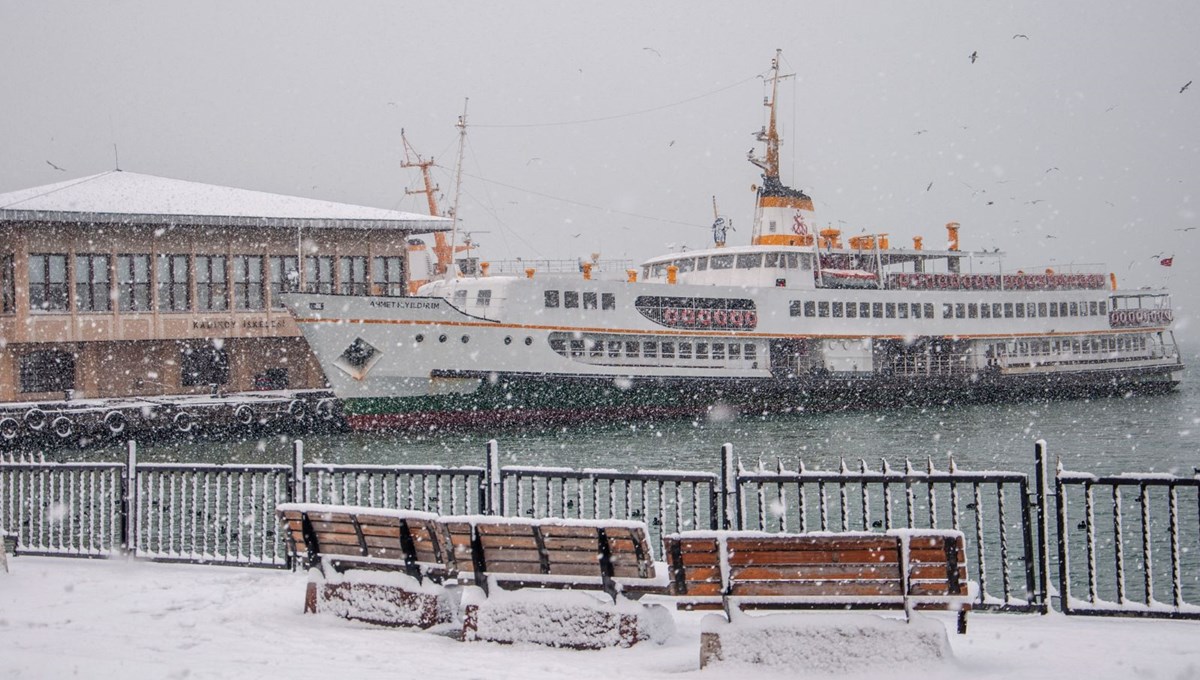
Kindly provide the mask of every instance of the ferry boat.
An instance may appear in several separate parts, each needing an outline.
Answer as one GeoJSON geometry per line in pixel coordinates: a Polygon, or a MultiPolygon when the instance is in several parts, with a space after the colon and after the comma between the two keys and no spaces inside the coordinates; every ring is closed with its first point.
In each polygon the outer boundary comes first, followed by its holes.
{"type": "Polygon", "coordinates": [[[776,103],[780,77],[778,53],[772,65],[769,125],[758,134],[766,153],[749,159],[762,169],[750,245],[725,245],[725,218],[716,219],[713,248],[654,257],[614,280],[596,275],[587,261],[571,274],[488,275],[486,262],[477,274],[436,279],[403,297],[294,294],[285,297],[354,429],[491,425],[860,407],[882,405],[1080,397],[1167,391],[1177,387],[1184,369],[1172,329],[1173,311],[1167,290],[1120,290],[1115,275],[1096,272],[1004,272],[1003,253],[960,251],[958,223],[948,223],[946,249],[926,249],[920,237],[899,248],[884,233],[843,238],[837,229],[816,230],[811,197],[780,182],[776,103]]]}

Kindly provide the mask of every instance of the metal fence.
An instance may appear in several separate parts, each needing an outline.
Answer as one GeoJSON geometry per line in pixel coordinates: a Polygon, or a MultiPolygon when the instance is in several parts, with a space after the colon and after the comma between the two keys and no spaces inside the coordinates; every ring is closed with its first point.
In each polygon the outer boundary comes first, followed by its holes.
{"type": "Polygon", "coordinates": [[[744,464],[727,444],[722,448],[719,472],[655,470],[626,471],[501,465],[497,443],[489,442],[482,467],[306,464],[303,443],[296,441],[290,465],[205,465],[138,463],[136,445],[130,441],[125,463],[0,462],[0,531],[16,537],[21,554],[93,557],[127,554],[156,560],[272,567],[290,566],[285,536],[276,528],[275,506],[282,501],[299,501],[422,510],[444,514],[499,514],[513,516],[643,520],[658,551],[664,534],[691,529],[739,528],[774,532],[883,531],[895,528],[953,528],[966,537],[970,578],[980,586],[976,609],[1047,612],[1052,600],[1051,571],[1057,559],[1060,608],[1070,614],[1200,618],[1200,474],[1098,476],[1059,469],[1050,478],[1044,441],[1035,445],[1035,474],[961,471],[952,462],[942,471],[932,465],[840,464],[836,470],[809,470],[800,461],[744,464]]]}

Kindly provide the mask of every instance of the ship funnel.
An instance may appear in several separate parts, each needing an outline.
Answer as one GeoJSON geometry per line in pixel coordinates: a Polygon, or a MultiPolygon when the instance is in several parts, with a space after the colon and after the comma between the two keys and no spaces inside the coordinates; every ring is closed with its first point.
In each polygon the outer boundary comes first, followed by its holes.
{"type": "Polygon", "coordinates": [[[960,224],[956,222],[948,222],[946,226],[949,244],[948,246],[948,250],[953,251],[959,251],[959,230],[960,224]]]}

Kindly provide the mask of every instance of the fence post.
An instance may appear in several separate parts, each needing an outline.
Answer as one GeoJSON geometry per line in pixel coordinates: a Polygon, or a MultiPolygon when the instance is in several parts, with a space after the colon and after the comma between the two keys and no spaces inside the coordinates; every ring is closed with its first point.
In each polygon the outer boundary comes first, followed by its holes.
{"type": "Polygon", "coordinates": [[[739,490],[737,482],[736,465],[733,454],[733,448],[731,443],[724,443],[721,449],[721,476],[720,480],[722,504],[722,528],[727,529],[741,528],[739,490]]]}
{"type": "Polygon", "coordinates": [[[304,470],[304,442],[300,439],[293,440],[293,464],[292,477],[291,502],[300,503],[307,502],[307,495],[306,480],[304,470]]]}
{"type": "Polygon", "coordinates": [[[138,540],[136,534],[136,516],[138,509],[138,503],[136,494],[137,470],[137,449],[135,440],[128,440],[126,465],[122,475],[122,492],[120,512],[122,517],[121,528],[121,551],[127,554],[136,555],[138,540]]]}
{"type": "Polygon", "coordinates": [[[486,452],[484,488],[485,514],[492,515],[503,514],[504,509],[503,486],[499,461],[498,444],[494,438],[486,443],[486,452]]]}
{"type": "Polygon", "coordinates": [[[1049,498],[1046,452],[1046,440],[1040,439],[1035,442],[1035,472],[1038,540],[1037,553],[1039,579],[1038,583],[1041,613],[1045,614],[1049,613],[1050,605],[1049,525],[1047,513],[1049,498]]]}

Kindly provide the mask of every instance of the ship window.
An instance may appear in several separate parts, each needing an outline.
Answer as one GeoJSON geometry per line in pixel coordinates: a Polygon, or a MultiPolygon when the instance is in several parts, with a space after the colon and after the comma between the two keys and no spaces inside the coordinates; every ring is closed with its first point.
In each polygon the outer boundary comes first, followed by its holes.
{"type": "Polygon", "coordinates": [[[827,301],[819,301],[818,304],[818,316],[823,318],[830,316],[830,303],[827,301]]]}
{"type": "Polygon", "coordinates": [[[917,319],[922,318],[922,305],[919,303],[912,303],[911,308],[911,317],[917,319]]]}
{"type": "Polygon", "coordinates": [[[764,268],[778,268],[780,265],[780,253],[774,252],[764,254],[764,268]]]}
{"type": "Polygon", "coordinates": [[[476,301],[476,305],[482,307],[486,307],[490,306],[491,296],[492,291],[489,289],[483,289],[478,291],[476,301]]]}
{"type": "Polygon", "coordinates": [[[570,353],[572,357],[580,357],[584,355],[585,349],[584,341],[582,339],[578,340],[570,340],[570,353]]]}
{"type": "Polygon", "coordinates": [[[1036,303],[1031,302],[1026,304],[1027,308],[1027,315],[1030,319],[1036,317],[1036,303]]]}
{"type": "Polygon", "coordinates": [[[1068,317],[1068,303],[1064,302],[1060,302],[1058,306],[1059,306],[1059,317],[1068,317]]]}
{"type": "Polygon", "coordinates": [[[716,255],[711,257],[711,266],[713,270],[724,269],[729,269],[733,267],[734,260],[733,255],[716,255]]]}
{"type": "Polygon", "coordinates": [[[853,318],[857,317],[858,305],[859,304],[852,302],[846,304],[846,318],[853,318]]]}
{"type": "Polygon", "coordinates": [[[686,258],[684,259],[676,260],[674,264],[678,267],[678,272],[683,273],[693,271],[695,267],[695,260],[692,258],[686,258]]]}
{"type": "Polygon", "coordinates": [[[885,318],[896,318],[896,303],[886,303],[885,308],[885,318]]]}
{"type": "Polygon", "coordinates": [[[953,318],[953,305],[950,303],[943,303],[942,318],[953,318]]]}
{"type": "Polygon", "coordinates": [[[1016,318],[1025,318],[1025,310],[1026,308],[1024,303],[1016,303],[1015,306],[1016,318]]]}
{"type": "Polygon", "coordinates": [[[680,342],[678,346],[678,357],[681,359],[691,359],[692,347],[691,342],[680,342]]]}
{"type": "Polygon", "coordinates": [[[741,269],[750,269],[762,267],[762,253],[745,253],[736,255],[736,268],[741,269]]]}
{"type": "Polygon", "coordinates": [[[797,317],[802,316],[803,310],[803,303],[800,301],[794,300],[789,302],[789,315],[793,317],[797,317]]]}
{"type": "Polygon", "coordinates": [[[908,312],[909,308],[907,303],[899,303],[897,306],[897,317],[901,319],[908,319],[908,312]]]}
{"type": "Polygon", "coordinates": [[[544,303],[546,308],[557,308],[560,304],[560,293],[556,290],[546,290],[544,293],[544,303]]]}
{"type": "Polygon", "coordinates": [[[1058,303],[1049,303],[1048,308],[1048,317],[1058,317],[1058,303]]]}
{"type": "Polygon", "coordinates": [[[597,309],[597,294],[594,292],[583,292],[583,309],[597,309]]]}
{"type": "Polygon", "coordinates": [[[1002,303],[992,303],[992,318],[1002,318],[1003,314],[1002,313],[1002,303]]]}
{"type": "Polygon", "coordinates": [[[804,301],[804,316],[808,317],[812,317],[816,316],[816,305],[815,301],[804,301]]]}
{"type": "Polygon", "coordinates": [[[979,318],[978,307],[978,303],[968,303],[968,318],[973,318],[971,319],[979,318]]]}
{"type": "Polygon", "coordinates": [[[797,253],[786,253],[787,268],[796,269],[798,260],[802,270],[812,270],[812,261],[810,256],[806,254],[802,255],[797,253]]]}
{"type": "Polygon", "coordinates": [[[748,343],[744,345],[744,354],[745,360],[750,361],[754,361],[756,358],[756,345],[748,343]]]}
{"type": "Polygon", "coordinates": [[[467,295],[467,291],[465,289],[455,290],[453,297],[455,305],[460,307],[465,306],[466,302],[467,295]]]}
{"type": "Polygon", "coordinates": [[[724,360],[725,356],[725,347],[724,343],[712,343],[712,358],[715,360],[724,360]]]}
{"type": "Polygon", "coordinates": [[[662,358],[667,359],[674,358],[675,352],[675,344],[672,342],[662,342],[661,347],[661,354],[662,358]]]}
{"type": "Polygon", "coordinates": [[[832,302],[832,316],[835,318],[842,318],[844,315],[844,311],[845,303],[838,301],[832,302]]]}
{"type": "Polygon", "coordinates": [[[603,357],[604,353],[604,343],[598,340],[588,340],[588,344],[590,356],[597,358],[603,357]]]}
{"type": "Polygon", "coordinates": [[[642,277],[644,279],[650,278],[650,269],[649,265],[643,266],[642,277]]]}
{"type": "Polygon", "coordinates": [[[609,358],[618,358],[621,353],[621,341],[607,341],[607,353],[609,358]]]}
{"type": "Polygon", "coordinates": [[[1013,307],[1013,303],[1004,303],[1004,318],[1013,318],[1014,314],[1013,307]]]}
{"type": "Polygon", "coordinates": [[[646,341],[643,346],[643,356],[647,358],[656,358],[658,349],[657,342],[653,341],[646,341]]]}
{"type": "Polygon", "coordinates": [[[603,310],[616,310],[615,296],[613,293],[601,293],[601,306],[603,310]]]}
{"type": "Polygon", "coordinates": [[[1107,313],[1106,306],[1107,308],[1107,301],[1101,301],[1098,303],[1099,311],[1099,315],[1106,315],[1107,313]]]}
{"type": "Polygon", "coordinates": [[[980,314],[981,318],[991,318],[991,305],[986,303],[980,304],[980,314]]]}
{"type": "Polygon", "coordinates": [[[75,359],[73,354],[57,350],[39,350],[20,356],[20,371],[21,393],[41,392],[62,391],[75,389],[75,359]]]}
{"type": "Polygon", "coordinates": [[[696,259],[696,271],[702,271],[707,270],[709,267],[708,257],[701,257],[696,259]]]}
{"type": "Polygon", "coordinates": [[[859,304],[859,316],[862,318],[871,318],[871,304],[864,302],[859,304]]]}
{"type": "Polygon", "coordinates": [[[1078,310],[1078,304],[1075,302],[1069,302],[1069,316],[1075,317],[1079,315],[1078,310]]]}
{"type": "Polygon", "coordinates": [[[1088,303],[1091,316],[1092,315],[1098,315],[1101,313],[1099,309],[1099,305],[1097,301],[1092,301],[1088,303]]]}
{"type": "Polygon", "coordinates": [[[960,319],[965,318],[966,306],[964,303],[955,303],[955,317],[960,319]]]}
{"type": "Polygon", "coordinates": [[[564,291],[564,308],[579,308],[579,293],[576,291],[564,291]]]}
{"type": "Polygon", "coordinates": [[[696,344],[696,359],[709,359],[709,347],[708,343],[702,342],[696,344]]]}
{"type": "Polygon", "coordinates": [[[728,346],[728,356],[730,360],[739,360],[741,355],[741,345],[734,343],[728,346]]]}
{"type": "Polygon", "coordinates": [[[564,339],[560,338],[551,338],[549,342],[552,350],[561,355],[566,355],[566,344],[564,339]]]}
{"type": "Polygon", "coordinates": [[[639,356],[640,343],[636,341],[625,341],[625,356],[631,358],[635,358],[639,356]]]}
{"type": "Polygon", "coordinates": [[[659,263],[652,266],[652,270],[651,275],[654,277],[662,277],[666,275],[666,271],[667,263],[659,263]]]}
{"type": "Polygon", "coordinates": [[[1039,317],[1047,317],[1048,315],[1047,303],[1043,302],[1038,304],[1038,308],[1037,312],[1039,317]]]}

